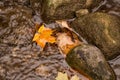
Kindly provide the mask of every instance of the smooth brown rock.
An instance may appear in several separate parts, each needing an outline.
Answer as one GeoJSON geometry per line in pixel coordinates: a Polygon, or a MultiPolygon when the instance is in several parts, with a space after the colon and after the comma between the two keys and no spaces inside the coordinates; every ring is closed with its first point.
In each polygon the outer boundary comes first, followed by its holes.
{"type": "Polygon", "coordinates": [[[93,13],[85,15],[81,17],[79,17],[74,21],[70,24],[73,29],[74,27],[75,32],[76,31],[84,38],[88,41],[88,43],[92,44],[98,47],[104,54],[107,59],[111,59],[119,55],[120,53],[120,19],[118,17],[111,15],[110,15],[106,13],[102,13],[96,12],[98,13],[93,13]]]}
{"type": "Polygon", "coordinates": [[[42,15],[41,16],[44,22],[48,23],[53,22],[56,20],[63,19],[68,19],[76,17],[75,16],[75,11],[79,10],[80,9],[86,8],[90,8],[98,5],[102,0],[43,0],[42,5],[42,15]]]}
{"type": "Polygon", "coordinates": [[[86,44],[82,45],[81,45],[74,48],[67,54],[66,59],[67,63],[75,70],[79,72],[85,76],[89,78],[89,80],[116,80],[115,74],[114,73],[112,69],[105,59],[104,56],[98,48],[94,46],[86,44]]]}

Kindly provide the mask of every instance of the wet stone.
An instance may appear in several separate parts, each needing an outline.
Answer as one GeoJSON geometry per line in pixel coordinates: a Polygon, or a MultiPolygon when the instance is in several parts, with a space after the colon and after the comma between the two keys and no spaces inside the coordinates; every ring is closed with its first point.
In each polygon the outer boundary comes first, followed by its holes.
{"type": "Polygon", "coordinates": [[[77,11],[76,12],[76,16],[79,17],[85,15],[89,13],[88,9],[81,9],[77,11]]]}
{"type": "Polygon", "coordinates": [[[92,44],[98,47],[104,54],[107,59],[112,59],[119,55],[120,53],[120,19],[118,17],[111,15],[110,15],[106,13],[101,13],[97,12],[95,13],[91,13],[81,17],[78,17],[76,20],[71,23],[71,27],[76,31],[85,39],[89,42],[88,43],[92,44]]]}
{"type": "Polygon", "coordinates": [[[78,9],[89,8],[95,6],[96,6],[103,0],[43,0],[42,5],[42,15],[41,16],[44,22],[47,23],[54,22],[55,20],[64,19],[70,19],[75,17],[75,11],[80,10],[78,9]]]}
{"type": "Polygon", "coordinates": [[[97,47],[91,45],[85,44],[78,46],[73,49],[67,54],[66,59],[67,63],[74,69],[82,74],[86,76],[91,80],[116,80],[115,74],[110,66],[107,62],[102,53],[97,47]]]}

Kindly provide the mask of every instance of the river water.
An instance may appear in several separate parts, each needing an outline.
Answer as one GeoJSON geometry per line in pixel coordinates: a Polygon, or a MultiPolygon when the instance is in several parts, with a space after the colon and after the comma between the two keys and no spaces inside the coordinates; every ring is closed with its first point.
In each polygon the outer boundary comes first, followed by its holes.
{"type": "MultiPolygon", "coordinates": [[[[35,44],[37,43],[33,43],[32,40],[33,36],[35,32],[35,27],[34,27],[36,22],[41,22],[40,13],[41,3],[40,5],[40,0],[0,0],[0,80],[55,80],[55,78],[57,74],[58,71],[68,73],[69,76],[76,74],[81,77],[83,77],[82,76],[75,72],[71,70],[71,69],[67,64],[64,59],[64,58],[60,53],[58,49],[55,45],[52,45],[48,44],[45,51],[41,52],[41,51],[40,47],[35,44]]],[[[99,4],[100,5],[92,10],[94,12],[98,11],[116,15],[116,16],[120,17],[120,0],[105,0],[104,2],[99,4]]],[[[117,80],[120,80],[120,56],[119,56],[113,60],[109,61],[109,62],[113,68],[116,73],[117,77],[117,80]]]]}

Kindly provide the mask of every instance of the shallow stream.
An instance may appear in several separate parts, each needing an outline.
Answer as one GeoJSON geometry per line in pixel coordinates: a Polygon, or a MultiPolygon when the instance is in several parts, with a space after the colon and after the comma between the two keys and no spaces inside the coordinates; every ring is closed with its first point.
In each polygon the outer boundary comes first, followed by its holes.
{"type": "MultiPolygon", "coordinates": [[[[34,23],[39,22],[41,22],[40,15],[40,9],[41,7],[40,0],[0,0],[0,80],[55,80],[55,78],[57,74],[58,71],[65,72],[66,72],[71,76],[75,74],[79,75],[81,78],[82,76],[72,71],[65,61],[63,56],[62,56],[57,48],[58,47],[48,45],[48,46],[45,52],[40,52],[40,47],[36,45],[36,44],[32,42],[33,34],[34,36],[35,30],[34,23]]],[[[100,3],[99,7],[97,7],[92,10],[93,12],[98,11],[116,15],[116,16],[120,17],[120,0],[105,0],[104,3],[100,3]]],[[[117,80],[120,80],[120,57],[119,55],[116,59],[109,61],[109,62],[113,68],[116,73],[117,77],[117,80]]]]}

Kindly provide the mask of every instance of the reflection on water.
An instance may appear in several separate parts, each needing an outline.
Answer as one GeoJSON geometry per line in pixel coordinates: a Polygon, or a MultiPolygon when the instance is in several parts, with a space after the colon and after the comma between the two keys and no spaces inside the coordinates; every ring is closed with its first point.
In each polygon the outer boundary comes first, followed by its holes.
{"type": "Polygon", "coordinates": [[[93,13],[95,11],[105,12],[110,14],[114,14],[115,15],[120,16],[120,8],[119,10],[120,6],[120,0],[104,0],[104,2],[103,2],[98,6],[100,7],[95,7],[97,8],[93,9],[93,13]]]}
{"type": "MultiPolygon", "coordinates": [[[[36,44],[31,42],[32,40],[33,35],[35,32],[34,24],[35,22],[39,22],[41,21],[40,16],[40,3],[37,2],[41,0],[0,0],[0,80],[54,80],[55,77],[58,71],[66,72],[71,76],[74,74],[80,75],[72,71],[68,66],[64,60],[63,56],[60,54],[57,48],[58,47],[48,47],[47,51],[45,52],[40,52],[40,48],[36,44]]],[[[96,12],[97,11],[106,12],[110,14],[114,14],[115,15],[120,16],[120,0],[109,0],[97,8],[96,12]]],[[[118,80],[120,80],[120,57],[118,56],[119,57],[115,59],[110,61],[110,63],[114,69],[118,77],[118,80]]]]}

